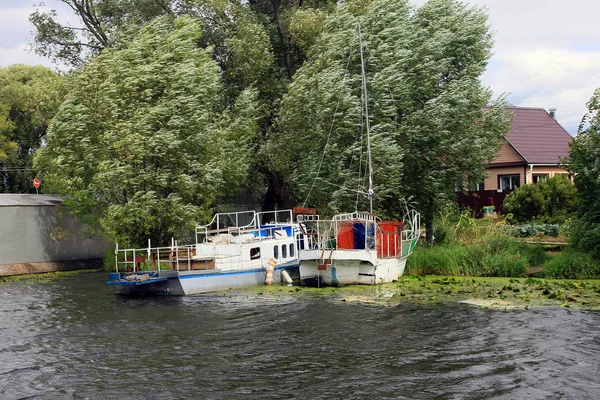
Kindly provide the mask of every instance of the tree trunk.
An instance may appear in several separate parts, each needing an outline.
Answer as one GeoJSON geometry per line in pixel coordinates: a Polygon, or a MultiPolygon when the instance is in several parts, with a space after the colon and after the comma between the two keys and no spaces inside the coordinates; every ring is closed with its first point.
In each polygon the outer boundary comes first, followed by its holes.
{"type": "Polygon", "coordinates": [[[268,188],[263,201],[263,210],[268,211],[276,209],[274,208],[283,209],[293,208],[296,204],[296,199],[284,182],[283,179],[279,173],[274,171],[266,171],[268,179],[268,188]]]}
{"type": "Polygon", "coordinates": [[[426,241],[430,246],[433,245],[434,236],[433,235],[433,213],[427,213],[425,216],[426,239],[426,241]]]}

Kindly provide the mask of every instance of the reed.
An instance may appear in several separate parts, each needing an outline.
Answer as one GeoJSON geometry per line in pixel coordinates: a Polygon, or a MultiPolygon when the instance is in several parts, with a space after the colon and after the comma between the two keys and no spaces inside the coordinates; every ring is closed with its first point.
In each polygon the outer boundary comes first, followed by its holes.
{"type": "Polygon", "coordinates": [[[545,263],[541,274],[546,278],[565,279],[587,279],[600,277],[600,262],[588,253],[581,252],[572,249],[568,249],[560,253],[555,254],[545,263]]]}
{"type": "Polygon", "coordinates": [[[518,241],[510,237],[498,235],[486,237],[477,243],[467,246],[456,242],[431,247],[422,245],[418,246],[408,260],[407,265],[407,273],[422,275],[454,275],[477,276],[518,277],[526,277],[529,268],[542,265],[548,257],[541,246],[530,245],[518,241]]]}

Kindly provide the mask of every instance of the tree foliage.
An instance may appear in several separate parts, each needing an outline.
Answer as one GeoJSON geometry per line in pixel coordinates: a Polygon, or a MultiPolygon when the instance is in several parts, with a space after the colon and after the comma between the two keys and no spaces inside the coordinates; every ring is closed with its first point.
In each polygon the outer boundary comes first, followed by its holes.
{"type": "Polygon", "coordinates": [[[35,192],[32,182],[35,173],[31,170],[34,151],[40,146],[49,123],[56,113],[66,94],[65,78],[45,67],[39,66],[14,65],[7,67],[0,67],[0,193],[20,193],[35,192]]]}
{"type": "Polygon", "coordinates": [[[577,210],[575,201],[577,189],[567,177],[556,175],[553,177],[534,184],[525,185],[510,193],[505,199],[503,205],[506,212],[511,213],[518,222],[522,223],[532,221],[547,223],[562,223],[577,210]]]}
{"type": "Polygon", "coordinates": [[[490,56],[492,40],[482,9],[470,8],[454,0],[432,0],[415,10],[405,0],[373,0],[339,5],[336,13],[327,19],[323,32],[309,52],[309,59],[298,72],[284,98],[278,121],[278,131],[269,145],[277,166],[291,181],[300,198],[328,212],[365,208],[365,198],[356,192],[365,192],[364,175],[359,178],[356,171],[364,169],[365,154],[364,123],[360,117],[362,107],[359,46],[355,27],[360,23],[363,30],[367,72],[376,200],[376,207],[383,216],[396,216],[400,212],[398,198],[404,196],[418,207],[430,224],[436,211],[445,200],[453,198],[456,187],[465,187],[482,179],[487,162],[493,158],[509,125],[502,98],[490,104],[491,92],[482,86],[479,79],[490,56]]]}
{"type": "Polygon", "coordinates": [[[223,85],[217,64],[211,57],[211,50],[199,48],[202,33],[200,23],[192,18],[162,17],[143,27],[128,48],[120,50],[104,50],[78,78],[67,100],[61,107],[48,132],[48,144],[36,154],[36,168],[40,170],[47,187],[66,196],[65,204],[79,217],[93,226],[98,226],[114,240],[126,244],[144,245],[147,237],[158,243],[166,243],[172,236],[181,237],[190,231],[194,223],[206,219],[218,196],[232,195],[246,176],[252,155],[252,141],[257,132],[256,90],[243,90],[231,107],[222,98],[223,85]]]}
{"type": "Polygon", "coordinates": [[[578,135],[573,138],[570,147],[569,169],[574,175],[575,184],[578,190],[579,217],[572,235],[571,239],[575,247],[591,253],[595,258],[600,258],[600,200],[600,146],[600,87],[594,93],[587,105],[588,111],[580,126],[578,135]]]}
{"type": "Polygon", "coordinates": [[[38,7],[30,16],[30,21],[35,27],[34,49],[37,54],[47,57],[57,62],[63,62],[68,65],[75,66],[81,66],[88,59],[98,56],[103,49],[128,41],[141,26],[158,16],[172,13],[172,6],[175,0],[59,0],[72,10],[79,20],[80,25],[74,26],[60,22],[56,10],[44,11],[38,7]]]}
{"type": "MultiPolygon", "coordinates": [[[[36,52],[60,62],[82,68],[105,48],[124,48],[140,28],[153,18],[163,15],[187,16],[195,18],[201,26],[200,46],[212,49],[212,57],[218,64],[222,73],[224,95],[231,104],[247,88],[252,87],[258,90],[261,135],[256,137],[255,148],[261,150],[266,142],[267,132],[273,128],[273,121],[278,112],[280,101],[292,76],[305,60],[307,53],[319,34],[326,14],[335,7],[337,0],[252,0],[241,2],[237,0],[60,0],[72,8],[79,20],[79,24],[73,27],[60,23],[60,16],[55,11],[45,12],[39,9],[29,17],[36,27],[34,47],[36,52]]],[[[289,202],[293,197],[285,180],[272,166],[267,154],[259,150],[250,180],[254,183],[249,188],[258,199],[265,197],[265,208],[272,208],[278,203],[289,202]]]]}

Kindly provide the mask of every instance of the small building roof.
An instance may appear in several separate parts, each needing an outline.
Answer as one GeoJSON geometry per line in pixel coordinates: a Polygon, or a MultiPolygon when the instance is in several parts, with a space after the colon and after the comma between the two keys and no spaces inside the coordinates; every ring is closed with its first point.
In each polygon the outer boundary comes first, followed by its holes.
{"type": "Polygon", "coordinates": [[[29,206],[53,206],[61,204],[63,200],[60,196],[55,195],[35,194],[0,194],[0,207],[29,206]]]}
{"type": "Polygon", "coordinates": [[[512,128],[506,136],[507,140],[514,149],[525,159],[528,164],[558,164],[561,158],[566,158],[569,154],[569,144],[572,138],[570,134],[543,108],[516,107],[508,107],[507,112],[512,115],[512,128]]]}

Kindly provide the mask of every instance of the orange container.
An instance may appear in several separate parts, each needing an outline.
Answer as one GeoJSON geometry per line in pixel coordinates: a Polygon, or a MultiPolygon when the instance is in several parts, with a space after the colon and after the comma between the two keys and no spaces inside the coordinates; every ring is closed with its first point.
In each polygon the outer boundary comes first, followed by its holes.
{"type": "Polygon", "coordinates": [[[377,244],[378,256],[389,257],[397,256],[401,251],[401,235],[404,228],[404,223],[397,221],[382,221],[378,224],[380,229],[377,230],[377,244]]]}
{"type": "Polygon", "coordinates": [[[337,249],[354,249],[354,229],[353,222],[349,221],[343,221],[338,224],[337,245],[337,249]]]}

